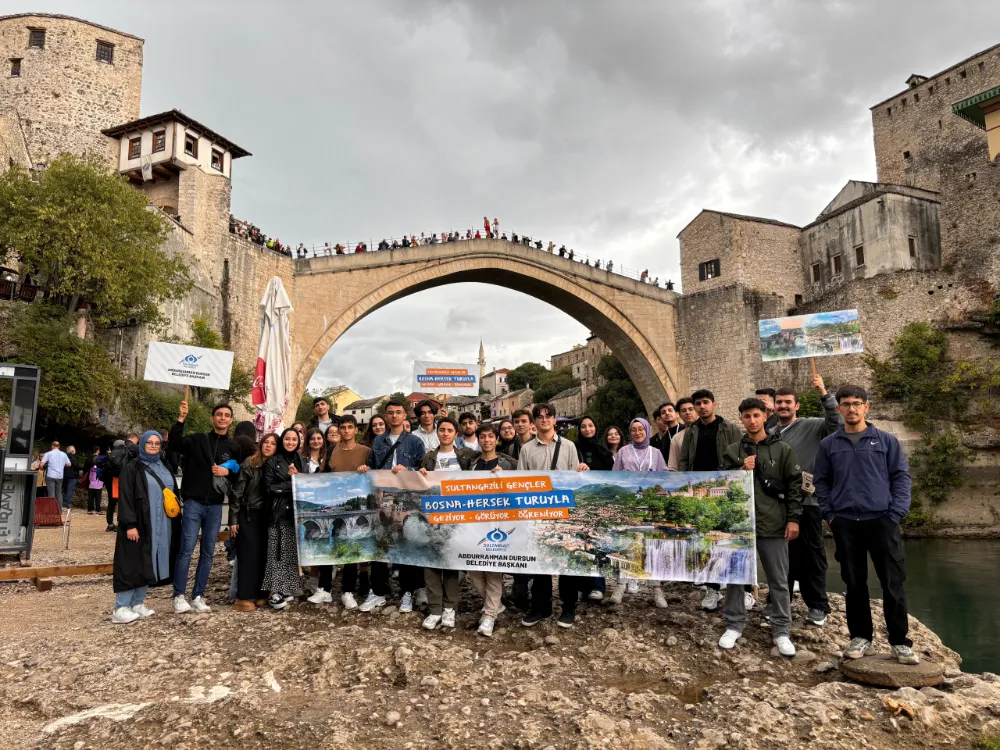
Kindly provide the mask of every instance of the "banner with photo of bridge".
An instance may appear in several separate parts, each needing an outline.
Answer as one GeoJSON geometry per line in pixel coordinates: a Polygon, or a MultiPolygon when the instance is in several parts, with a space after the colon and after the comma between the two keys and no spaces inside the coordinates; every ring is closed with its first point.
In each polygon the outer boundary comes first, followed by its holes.
{"type": "Polygon", "coordinates": [[[790,359],[864,353],[859,313],[853,309],[771,319],[758,320],[761,356],[764,362],[790,359]]]}
{"type": "Polygon", "coordinates": [[[742,471],[694,472],[526,472],[403,472],[376,471],[365,473],[298,474],[294,479],[295,518],[301,566],[379,561],[435,568],[534,574],[557,574],[718,583],[756,583],[753,487],[752,474],[742,471]]]}

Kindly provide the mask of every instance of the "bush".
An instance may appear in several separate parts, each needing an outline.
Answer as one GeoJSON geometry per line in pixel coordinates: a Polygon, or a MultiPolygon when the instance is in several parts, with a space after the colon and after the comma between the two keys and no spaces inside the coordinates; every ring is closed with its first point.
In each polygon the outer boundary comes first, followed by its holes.
{"type": "Polygon", "coordinates": [[[951,490],[962,486],[962,466],[970,459],[970,452],[962,444],[960,434],[954,430],[948,430],[936,434],[932,433],[925,434],[912,456],[911,465],[913,472],[913,489],[915,494],[928,500],[932,503],[939,503],[946,500],[951,490]]]}
{"type": "MultiPolygon", "coordinates": [[[[154,384],[147,381],[129,378],[121,390],[120,405],[123,413],[130,422],[148,429],[169,430],[176,421],[183,395],[166,393],[158,390],[154,384]]],[[[197,432],[206,432],[212,428],[210,407],[193,399],[189,403],[189,413],[185,423],[185,432],[189,434],[197,432]]]]}
{"type": "Polygon", "coordinates": [[[819,394],[815,389],[810,389],[798,393],[800,407],[797,416],[801,418],[816,417],[823,417],[825,414],[819,394]]]}

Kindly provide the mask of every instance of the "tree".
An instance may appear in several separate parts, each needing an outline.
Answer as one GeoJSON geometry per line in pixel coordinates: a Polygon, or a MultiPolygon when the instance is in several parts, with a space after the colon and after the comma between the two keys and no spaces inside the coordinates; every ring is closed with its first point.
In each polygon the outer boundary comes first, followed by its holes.
{"type": "Polygon", "coordinates": [[[52,161],[44,171],[33,174],[15,165],[0,175],[0,245],[20,261],[22,273],[33,278],[72,313],[81,299],[87,302],[90,319],[96,326],[134,318],[140,323],[163,323],[159,307],[164,300],[181,298],[192,286],[184,257],[170,257],[160,248],[168,235],[168,222],[159,214],[150,210],[146,196],[128,185],[127,180],[113,173],[94,156],[84,159],[64,153],[52,161]]]}
{"type": "Polygon", "coordinates": [[[314,396],[310,394],[307,389],[302,395],[296,410],[295,421],[307,424],[314,418],[315,414],[313,406],[314,396]]]}
{"type": "Polygon", "coordinates": [[[377,406],[377,412],[383,412],[387,403],[389,400],[396,400],[403,404],[408,413],[410,411],[406,396],[403,392],[398,391],[390,394],[382,399],[377,406]]]}
{"type": "Polygon", "coordinates": [[[522,390],[530,385],[533,389],[537,388],[543,376],[549,372],[547,368],[535,362],[526,362],[510,371],[507,376],[507,382],[511,391],[522,390]]]}
{"type": "Polygon", "coordinates": [[[42,372],[38,398],[40,416],[39,423],[84,424],[91,423],[98,408],[110,406],[125,379],[112,360],[106,347],[92,339],[81,339],[73,332],[74,322],[65,309],[55,305],[37,303],[21,307],[17,312],[11,333],[11,340],[17,352],[12,361],[38,366],[42,372]]]}
{"type": "Polygon", "coordinates": [[[825,413],[819,394],[815,389],[808,389],[799,393],[799,409],[796,415],[801,418],[812,417],[823,417],[825,413]]]}
{"type": "Polygon", "coordinates": [[[645,416],[646,410],[639,393],[625,369],[614,355],[604,355],[598,363],[598,376],[603,379],[603,384],[596,391],[591,402],[589,411],[602,430],[612,425],[618,426],[627,441],[628,425],[636,416],[645,416]]]}
{"type": "Polygon", "coordinates": [[[552,371],[545,371],[544,375],[539,379],[538,384],[534,389],[534,402],[539,403],[546,402],[560,392],[580,384],[579,379],[573,377],[571,366],[552,371]]]}

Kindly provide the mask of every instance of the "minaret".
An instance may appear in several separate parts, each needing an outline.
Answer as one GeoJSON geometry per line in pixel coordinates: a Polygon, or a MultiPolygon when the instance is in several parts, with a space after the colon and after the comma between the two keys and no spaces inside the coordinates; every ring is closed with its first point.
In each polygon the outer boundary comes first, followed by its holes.
{"type": "Polygon", "coordinates": [[[485,352],[482,340],[481,340],[480,344],[478,364],[479,364],[479,379],[481,384],[486,374],[486,363],[485,352]]]}

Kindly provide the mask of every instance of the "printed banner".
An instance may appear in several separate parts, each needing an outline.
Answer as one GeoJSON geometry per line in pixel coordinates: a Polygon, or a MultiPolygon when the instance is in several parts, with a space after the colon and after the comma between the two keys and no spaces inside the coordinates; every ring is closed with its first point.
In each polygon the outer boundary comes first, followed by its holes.
{"type": "Polygon", "coordinates": [[[469,364],[414,361],[414,373],[413,390],[419,392],[424,392],[431,395],[471,395],[475,396],[479,395],[478,365],[469,364]]]}
{"type": "Polygon", "coordinates": [[[429,473],[376,471],[365,473],[298,474],[294,478],[295,515],[300,565],[341,565],[371,560],[435,568],[534,574],[556,574],[738,584],[756,583],[755,533],[752,474],[744,471],[676,472],[435,472],[429,473]]]}
{"type": "Polygon", "coordinates": [[[218,350],[161,342],[150,342],[144,373],[144,380],[219,389],[229,389],[234,356],[232,351],[218,350]]]}
{"type": "Polygon", "coordinates": [[[763,319],[759,321],[760,350],[763,361],[769,361],[848,354],[858,354],[864,351],[858,310],[845,310],[773,319],[763,319]]]}

